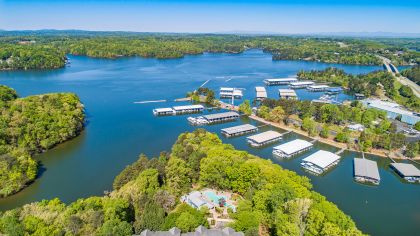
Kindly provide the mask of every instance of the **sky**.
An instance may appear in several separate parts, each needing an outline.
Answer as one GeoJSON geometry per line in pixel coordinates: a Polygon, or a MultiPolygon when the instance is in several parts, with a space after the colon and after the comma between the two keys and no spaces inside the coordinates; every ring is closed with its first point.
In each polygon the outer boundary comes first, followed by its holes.
{"type": "Polygon", "coordinates": [[[232,0],[228,1],[216,0],[209,1],[187,0],[176,1],[160,0],[53,0],[0,0],[0,29],[7,30],[69,29],[105,31],[167,32],[211,33],[236,32],[262,32],[295,34],[333,32],[375,32],[420,33],[420,0],[381,1],[375,0],[279,0],[232,0]]]}

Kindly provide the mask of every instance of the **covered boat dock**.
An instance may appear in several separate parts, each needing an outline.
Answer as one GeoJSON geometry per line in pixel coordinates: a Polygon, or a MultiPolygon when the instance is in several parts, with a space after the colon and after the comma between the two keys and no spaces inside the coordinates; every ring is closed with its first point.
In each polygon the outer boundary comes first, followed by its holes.
{"type": "Polygon", "coordinates": [[[369,182],[378,185],[380,182],[380,177],[377,164],[375,161],[370,160],[362,158],[354,158],[354,179],[359,182],[369,182]]]}
{"type": "Polygon", "coordinates": [[[289,158],[293,156],[308,150],[312,148],[313,144],[305,140],[299,139],[295,139],[295,140],[282,144],[273,148],[273,154],[278,157],[283,158],[289,158]]]}
{"type": "Polygon", "coordinates": [[[272,130],[268,131],[251,136],[247,137],[247,142],[253,147],[259,147],[273,143],[280,140],[282,138],[282,134],[279,133],[275,131],[270,131],[272,130]]]}
{"type": "Polygon", "coordinates": [[[337,165],[340,160],[340,156],[330,152],[322,150],[320,150],[302,160],[301,165],[303,168],[307,170],[316,174],[321,174],[328,170],[334,166],[337,165]]]}
{"type": "Polygon", "coordinates": [[[413,165],[412,164],[404,163],[390,163],[391,167],[403,178],[409,182],[413,183],[418,182],[420,183],[420,170],[413,165]]]}
{"type": "Polygon", "coordinates": [[[297,95],[295,91],[291,89],[279,89],[279,97],[282,99],[294,99],[294,100],[298,99],[297,95]]]}
{"type": "Polygon", "coordinates": [[[278,85],[285,85],[293,82],[297,82],[299,80],[296,78],[276,78],[272,79],[265,79],[264,82],[267,86],[278,85]]]}
{"type": "Polygon", "coordinates": [[[314,84],[314,82],[312,81],[300,81],[298,82],[294,82],[290,83],[289,87],[293,89],[296,89],[305,88],[309,86],[314,84]]]}
{"type": "Polygon", "coordinates": [[[156,108],[154,109],[153,110],[153,114],[157,116],[160,115],[174,115],[175,112],[174,111],[172,108],[156,108]]]}
{"type": "Polygon", "coordinates": [[[175,114],[195,113],[198,113],[203,111],[204,110],[204,106],[200,105],[186,105],[184,106],[174,106],[173,109],[175,114]]]}
{"type": "Polygon", "coordinates": [[[255,87],[256,95],[256,100],[260,100],[259,101],[263,100],[267,98],[267,93],[265,87],[260,86],[256,86],[258,87],[255,87]]]}
{"type": "Polygon", "coordinates": [[[257,127],[250,124],[245,124],[243,125],[235,126],[233,127],[225,128],[221,130],[222,134],[226,136],[227,137],[232,137],[259,131],[257,127]]]}
{"type": "Polygon", "coordinates": [[[330,88],[328,85],[312,85],[307,87],[308,90],[313,92],[324,91],[330,88]]]}
{"type": "Polygon", "coordinates": [[[220,94],[219,92],[220,98],[233,98],[231,97],[238,98],[242,98],[243,94],[241,90],[239,89],[223,87],[220,88],[220,94]]]}
{"type": "Polygon", "coordinates": [[[204,119],[209,123],[213,123],[229,121],[235,120],[239,118],[240,116],[238,113],[234,112],[225,112],[221,113],[218,113],[214,114],[204,115],[203,118],[204,119]]]}

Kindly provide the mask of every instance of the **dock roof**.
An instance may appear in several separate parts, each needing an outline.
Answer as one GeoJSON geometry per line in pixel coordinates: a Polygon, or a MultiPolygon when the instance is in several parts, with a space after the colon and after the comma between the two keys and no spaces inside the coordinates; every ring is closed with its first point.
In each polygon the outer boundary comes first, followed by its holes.
{"type": "Polygon", "coordinates": [[[295,140],[279,145],[273,148],[274,150],[278,150],[288,155],[290,155],[294,153],[307,148],[313,146],[313,144],[305,140],[299,139],[295,139],[295,140]]]}
{"type": "Polygon", "coordinates": [[[226,87],[222,87],[221,86],[220,91],[232,91],[233,93],[234,88],[226,87]]]}
{"type": "Polygon", "coordinates": [[[291,97],[289,96],[297,97],[297,96],[296,92],[292,89],[279,89],[280,98],[281,97],[291,97]]]}
{"type": "Polygon", "coordinates": [[[204,109],[204,106],[200,105],[186,105],[184,106],[174,106],[173,109],[176,110],[183,110],[198,109],[204,109]]]}
{"type": "Polygon", "coordinates": [[[314,89],[329,88],[329,86],[328,85],[312,85],[307,88],[314,89]]]}
{"type": "Polygon", "coordinates": [[[312,81],[300,81],[298,82],[293,82],[289,84],[293,86],[300,85],[311,85],[315,83],[312,81]]]}
{"type": "Polygon", "coordinates": [[[157,113],[162,112],[173,112],[173,109],[171,108],[155,108],[154,111],[159,112],[157,113]]]}
{"type": "Polygon", "coordinates": [[[265,87],[260,86],[256,86],[258,87],[255,87],[256,92],[266,92],[266,91],[265,87]]]}
{"type": "Polygon", "coordinates": [[[414,165],[405,163],[391,163],[391,167],[392,166],[405,177],[420,177],[420,170],[415,167],[414,165]]]}
{"type": "Polygon", "coordinates": [[[239,117],[239,114],[235,112],[224,112],[222,113],[210,114],[202,116],[206,119],[209,120],[221,119],[230,117],[234,116],[235,117],[239,117]]]}
{"type": "Polygon", "coordinates": [[[355,176],[359,176],[371,178],[379,181],[380,179],[380,177],[377,164],[376,162],[371,160],[359,158],[354,158],[354,174],[355,176]]]}
{"type": "Polygon", "coordinates": [[[336,161],[340,159],[340,156],[330,152],[322,150],[320,150],[316,152],[302,160],[304,162],[308,162],[313,164],[323,169],[327,167],[336,161]]]}
{"type": "Polygon", "coordinates": [[[233,134],[247,131],[257,129],[257,127],[253,125],[249,124],[243,124],[245,125],[240,125],[232,127],[222,129],[222,132],[224,132],[228,134],[233,134]]]}
{"type": "Polygon", "coordinates": [[[297,78],[274,78],[270,79],[265,79],[265,81],[270,82],[282,82],[293,81],[297,81],[297,78]]]}
{"type": "Polygon", "coordinates": [[[247,137],[247,139],[251,140],[257,143],[263,143],[267,141],[268,141],[282,137],[282,134],[279,133],[275,131],[269,130],[271,131],[268,131],[251,136],[247,137]]]}

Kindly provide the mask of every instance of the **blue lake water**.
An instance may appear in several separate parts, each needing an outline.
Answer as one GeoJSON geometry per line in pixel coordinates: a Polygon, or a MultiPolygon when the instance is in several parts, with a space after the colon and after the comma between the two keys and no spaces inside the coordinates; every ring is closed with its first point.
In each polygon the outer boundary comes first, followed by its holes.
{"type": "MultiPolygon", "coordinates": [[[[20,96],[54,92],[73,92],[79,95],[86,108],[88,122],[85,131],[78,137],[36,157],[42,164],[42,174],[34,183],[16,195],[0,200],[0,211],[35,201],[57,197],[67,203],[82,197],[94,195],[102,195],[104,190],[111,190],[113,178],[127,165],[135,161],[141,152],[149,156],[157,156],[160,151],[169,150],[181,132],[195,130],[188,123],[185,116],[153,117],[152,109],[158,107],[167,107],[183,104],[172,102],[174,99],[184,97],[187,92],[195,89],[207,80],[211,80],[206,87],[218,90],[220,86],[244,88],[244,98],[251,99],[255,96],[254,86],[263,85],[262,80],[266,78],[294,76],[300,70],[323,69],[329,66],[336,66],[350,73],[367,73],[374,70],[382,70],[381,66],[356,66],[297,61],[272,61],[270,55],[257,50],[253,50],[240,54],[205,54],[178,59],[164,60],[136,58],[121,58],[117,60],[97,59],[80,56],[70,56],[72,66],[61,69],[48,71],[0,72],[0,83],[15,88],[20,96]],[[166,103],[133,104],[134,101],[155,100],[168,99],[166,103]]],[[[381,185],[373,187],[358,184],[353,181],[353,169],[352,158],[358,154],[344,151],[343,158],[338,166],[324,176],[316,177],[306,173],[299,167],[300,160],[319,149],[337,150],[333,147],[317,143],[314,149],[290,160],[280,160],[273,158],[271,153],[273,145],[260,149],[247,147],[244,136],[230,139],[222,137],[223,141],[279,164],[284,167],[311,178],[314,189],[324,195],[352,217],[362,231],[375,235],[414,235],[420,231],[420,186],[404,182],[389,169],[387,159],[368,157],[378,161],[381,177],[381,185]]],[[[240,121],[216,125],[206,126],[208,130],[220,134],[220,129],[248,122],[255,123],[243,117],[240,121]]],[[[323,93],[312,93],[305,90],[298,90],[299,99],[317,99],[323,93]]],[[[267,87],[269,97],[278,98],[277,90],[282,86],[267,87]]],[[[290,133],[280,143],[299,137],[299,135],[290,133]]],[[[347,99],[351,96],[341,94],[339,100],[347,99]]],[[[262,131],[270,128],[263,126],[262,131]]]]}

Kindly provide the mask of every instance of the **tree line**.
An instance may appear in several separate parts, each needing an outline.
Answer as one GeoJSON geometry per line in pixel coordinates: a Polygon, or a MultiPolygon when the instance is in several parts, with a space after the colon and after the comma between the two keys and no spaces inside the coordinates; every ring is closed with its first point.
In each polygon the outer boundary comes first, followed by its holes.
{"type": "Polygon", "coordinates": [[[79,99],[75,94],[67,93],[62,93],[46,94],[22,98],[18,98],[16,91],[6,86],[0,85],[0,197],[8,196],[20,190],[36,178],[38,170],[38,164],[31,156],[49,149],[56,145],[74,137],[79,134],[83,127],[84,121],[84,109],[79,99]]]}
{"type": "Polygon", "coordinates": [[[207,208],[195,209],[180,201],[180,196],[194,189],[208,187],[231,192],[239,196],[236,213],[229,211],[229,216],[235,220],[230,226],[249,235],[362,235],[350,217],[345,214],[323,196],[312,190],[312,186],[308,178],[300,176],[269,161],[254,156],[244,151],[235,150],[231,145],[223,144],[217,136],[202,129],[198,129],[193,132],[180,134],[170,153],[163,153],[158,157],[149,159],[143,155],[134,163],[128,166],[114,180],[114,190],[106,196],[81,199],[67,205],[56,199],[32,203],[0,214],[0,232],[9,235],[50,235],[54,234],[73,235],[126,235],[139,234],[144,230],[167,230],[176,226],[184,232],[192,231],[199,225],[208,226],[207,219],[209,213],[207,208]]]}

